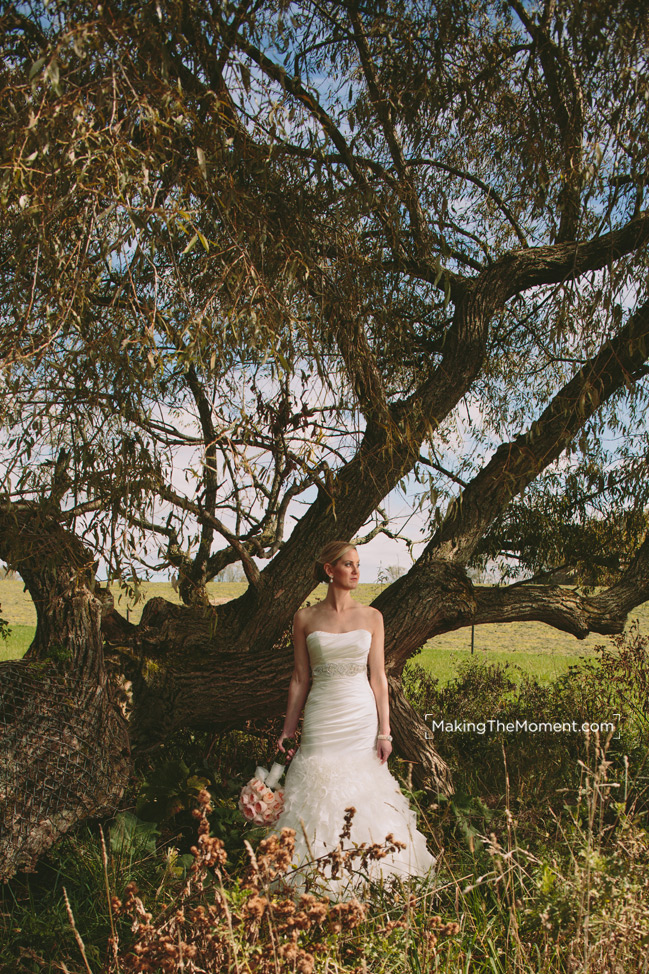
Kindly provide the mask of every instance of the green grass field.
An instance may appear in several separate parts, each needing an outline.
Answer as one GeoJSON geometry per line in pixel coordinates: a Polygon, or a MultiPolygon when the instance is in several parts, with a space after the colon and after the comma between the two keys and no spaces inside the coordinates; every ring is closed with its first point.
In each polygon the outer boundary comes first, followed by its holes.
{"type": "MultiPolygon", "coordinates": [[[[581,641],[542,623],[513,623],[509,624],[492,624],[476,627],[474,645],[475,657],[491,662],[510,665],[515,675],[517,669],[534,675],[543,682],[548,682],[583,658],[592,656],[597,646],[606,642],[606,636],[592,635],[581,641]]],[[[19,580],[0,580],[0,597],[1,615],[10,623],[11,635],[5,643],[0,642],[0,660],[21,658],[32,640],[36,619],[34,605],[19,580]]],[[[461,662],[471,657],[471,629],[465,629],[443,635],[429,641],[414,659],[444,683],[454,677],[461,662]]],[[[174,602],[181,601],[170,583],[142,583],[139,601],[135,601],[114,585],[115,607],[135,623],[139,621],[144,603],[153,596],[159,596],[174,602]]],[[[212,601],[226,601],[242,593],[245,587],[243,583],[212,583],[208,588],[212,601]]],[[[379,584],[361,584],[356,592],[358,600],[368,605],[382,589],[379,584]]],[[[633,610],[628,622],[637,619],[643,632],[649,631],[649,602],[633,610]]],[[[326,588],[323,584],[310,595],[309,601],[314,602],[325,596],[326,588]]]]}

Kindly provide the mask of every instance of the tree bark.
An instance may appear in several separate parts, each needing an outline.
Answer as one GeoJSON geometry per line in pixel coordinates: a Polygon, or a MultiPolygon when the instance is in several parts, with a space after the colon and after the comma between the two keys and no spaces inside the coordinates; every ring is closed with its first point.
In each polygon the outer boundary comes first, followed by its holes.
{"type": "Polygon", "coordinates": [[[390,676],[388,680],[390,699],[391,729],[397,754],[405,760],[412,763],[413,778],[417,785],[430,793],[447,796],[453,793],[453,783],[449,768],[437,753],[428,738],[428,729],[422,714],[418,715],[403,693],[400,679],[390,676]]]}
{"type": "Polygon", "coordinates": [[[32,868],[37,858],[71,827],[90,815],[98,815],[115,808],[127,783],[131,768],[127,723],[115,702],[104,664],[101,626],[102,600],[92,589],[94,564],[91,555],[78,539],[64,531],[48,511],[34,504],[10,505],[7,501],[0,506],[0,557],[23,577],[36,606],[38,622],[34,640],[24,660],[0,663],[0,879],[6,880],[19,868],[32,868]]]}
{"type": "Polygon", "coordinates": [[[19,869],[31,870],[40,856],[71,828],[90,816],[98,816],[115,809],[122,795],[131,770],[126,723],[117,710],[107,686],[81,676],[70,666],[21,660],[0,663],[0,880],[6,881],[19,869]]]}

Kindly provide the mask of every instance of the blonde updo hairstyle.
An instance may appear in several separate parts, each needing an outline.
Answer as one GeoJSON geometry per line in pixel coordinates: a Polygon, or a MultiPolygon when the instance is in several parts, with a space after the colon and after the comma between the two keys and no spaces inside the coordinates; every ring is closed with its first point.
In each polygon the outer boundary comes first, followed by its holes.
{"type": "Polygon", "coordinates": [[[353,543],[346,541],[332,541],[325,546],[316,557],[313,572],[315,579],[319,582],[329,583],[331,580],[324,567],[327,564],[333,565],[349,550],[356,547],[353,543]]]}

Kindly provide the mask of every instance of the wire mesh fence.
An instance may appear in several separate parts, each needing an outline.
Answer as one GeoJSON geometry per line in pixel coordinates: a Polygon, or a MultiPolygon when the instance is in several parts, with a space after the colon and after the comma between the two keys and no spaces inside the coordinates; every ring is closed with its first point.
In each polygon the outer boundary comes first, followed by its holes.
{"type": "Polygon", "coordinates": [[[116,768],[116,750],[110,744],[110,725],[115,721],[115,710],[104,687],[48,662],[16,660],[0,663],[0,879],[6,879],[18,869],[32,867],[39,855],[73,824],[114,804],[122,790],[116,780],[122,769],[116,768]]]}

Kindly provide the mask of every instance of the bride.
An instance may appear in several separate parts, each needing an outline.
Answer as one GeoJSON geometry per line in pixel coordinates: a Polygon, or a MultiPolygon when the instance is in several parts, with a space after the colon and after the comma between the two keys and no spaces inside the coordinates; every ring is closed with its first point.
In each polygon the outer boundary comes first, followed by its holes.
{"type": "Polygon", "coordinates": [[[327,598],[312,606],[300,609],[294,618],[294,669],[289,688],[286,718],[277,746],[284,753],[284,741],[294,735],[303,706],[304,716],[301,743],[287,771],[284,792],[284,810],[272,830],[273,834],[288,826],[296,830],[293,864],[284,881],[301,890],[309,883],[331,897],[344,898],[353,894],[366,879],[358,870],[358,863],[341,873],[327,865],[318,879],[310,863],[337,850],[347,808],[355,809],[344,849],[392,841],[390,854],[366,863],[367,873],[372,880],[431,874],[436,860],[427,850],[424,836],[416,830],[416,819],[386,763],[393,746],[390,732],[388,686],[384,666],[384,635],[382,614],[376,609],[355,602],[351,596],[359,581],[359,556],[354,546],[347,542],[331,542],[320,553],[314,569],[316,580],[328,582],[327,598]],[[310,671],[314,680],[309,693],[310,671]]]}

